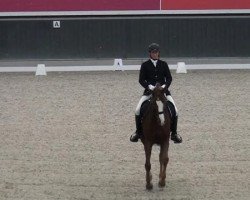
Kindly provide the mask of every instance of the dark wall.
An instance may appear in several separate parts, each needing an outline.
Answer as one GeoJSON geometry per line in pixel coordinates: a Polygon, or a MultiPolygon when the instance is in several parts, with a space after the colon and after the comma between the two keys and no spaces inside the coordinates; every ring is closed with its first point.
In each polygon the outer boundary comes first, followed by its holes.
{"type": "Polygon", "coordinates": [[[248,16],[155,16],[97,17],[89,17],[25,18],[0,18],[0,59],[76,59],[109,58],[143,58],[147,57],[147,47],[149,43],[156,42],[160,44],[161,48],[161,56],[166,57],[249,57],[250,53],[250,15],[248,16]],[[54,29],[52,25],[52,20],[61,20],[61,29],[54,29]]]}

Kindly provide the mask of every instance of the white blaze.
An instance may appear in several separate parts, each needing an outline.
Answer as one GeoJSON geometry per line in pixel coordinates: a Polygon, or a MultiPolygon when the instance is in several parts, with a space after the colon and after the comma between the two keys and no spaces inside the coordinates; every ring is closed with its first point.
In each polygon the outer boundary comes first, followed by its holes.
{"type": "MultiPolygon", "coordinates": [[[[163,104],[162,101],[156,101],[158,108],[158,112],[163,112],[163,104]]],[[[163,114],[159,114],[160,122],[161,120],[161,125],[163,126],[165,121],[164,114],[162,113],[163,114]]]]}

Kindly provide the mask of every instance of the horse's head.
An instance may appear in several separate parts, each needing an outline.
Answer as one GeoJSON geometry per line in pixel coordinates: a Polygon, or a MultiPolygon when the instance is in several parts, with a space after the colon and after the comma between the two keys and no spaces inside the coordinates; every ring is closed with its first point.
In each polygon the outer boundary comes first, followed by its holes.
{"type": "Polygon", "coordinates": [[[152,92],[152,97],[155,101],[159,101],[159,100],[163,102],[167,99],[166,98],[164,94],[166,89],[167,88],[163,86],[159,83],[156,83],[155,88],[152,92]]]}

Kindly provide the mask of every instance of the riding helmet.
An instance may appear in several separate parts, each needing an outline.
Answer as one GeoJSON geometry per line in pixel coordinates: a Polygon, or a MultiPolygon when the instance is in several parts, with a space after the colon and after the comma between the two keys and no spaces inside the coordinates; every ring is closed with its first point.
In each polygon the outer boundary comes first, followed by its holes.
{"type": "Polygon", "coordinates": [[[159,44],[155,43],[153,43],[149,45],[148,48],[149,53],[150,52],[155,51],[159,51],[160,49],[159,44]]]}

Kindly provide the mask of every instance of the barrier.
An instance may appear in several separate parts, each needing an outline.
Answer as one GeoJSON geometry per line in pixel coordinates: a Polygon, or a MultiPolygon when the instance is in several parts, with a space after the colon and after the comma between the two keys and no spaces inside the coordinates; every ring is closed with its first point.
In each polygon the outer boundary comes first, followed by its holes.
{"type": "MultiPolygon", "coordinates": [[[[116,65],[112,65],[82,66],[52,66],[46,65],[45,69],[45,65],[43,66],[36,67],[32,66],[29,67],[25,66],[17,66],[19,67],[14,66],[0,67],[0,72],[35,72],[37,76],[38,75],[46,75],[48,71],[49,72],[78,71],[101,71],[130,70],[140,70],[141,65],[125,65],[120,63],[119,65],[115,66],[116,65]]],[[[250,69],[250,64],[189,64],[184,66],[187,68],[185,69],[190,70],[203,70],[224,69],[250,69]]],[[[177,70],[178,67],[177,64],[170,64],[169,66],[170,70],[177,70]]]]}

